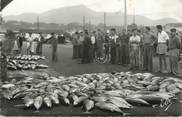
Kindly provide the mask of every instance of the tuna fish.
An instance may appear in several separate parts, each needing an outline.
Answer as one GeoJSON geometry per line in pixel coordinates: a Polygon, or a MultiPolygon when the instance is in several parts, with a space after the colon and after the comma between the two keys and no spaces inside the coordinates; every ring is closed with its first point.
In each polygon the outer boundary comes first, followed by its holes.
{"type": "Polygon", "coordinates": [[[114,90],[112,91],[105,91],[104,94],[111,96],[115,96],[122,97],[120,96],[124,97],[125,95],[123,91],[121,90],[114,90]]]}
{"type": "Polygon", "coordinates": [[[50,98],[55,104],[59,104],[59,99],[57,94],[53,93],[51,95],[50,93],[50,98]]]}
{"type": "Polygon", "coordinates": [[[68,98],[64,97],[63,98],[63,102],[64,100],[65,104],[70,104],[70,102],[68,98]]]}
{"type": "Polygon", "coordinates": [[[50,98],[48,97],[44,97],[44,100],[43,98],[45,105],[46,103],[47,107],[52,107],[52,103],[50,98]]]}
{"type": "Polygon", "coordinates": [[[182,90],[182,83],[175,83],[176,87],[177,87],[182,90]]]}
{"type": "Polygon", "coordinates": [[[4,98],[8,99],[8,100],[12,99],[13,95],[11,91],[10,90],[7,90],[3,91],[3,94],[4,98]]]}
{"type": "Polygon", "coordinates": [[[101,109],[108,110],[114,112],[116,112],[123,113],[118,106],[115,105],[111,103],[99,102],[94,105],[101,109]]]}
{"type": "Polygon", "coordinates": [[[132,105],[131,105],[126,101],[122,98],[120,97],[111,97],[109,98],[109,102],[110,102],[121,108],[132,108],[132,105]]]}
{"type": "Polygon", "coordinates": [[[71,88],[67,85],[63,85],[62,87],[65,91],[69,91],[70,89],[71,88]]]}
{"type": "Polygon", "coordinates": [[[76,103],[78,100],[78,96],[74,95],[76,94],[71,94],[70,97],[71,97],[73,101],[73,105],[76,105],[76,103]]]}
{"type": "Polygon", "coordinates": [[[126,101],[131,104],[142,105],[150,105],[148,102],[142,99],[138,98],[127,98],[129,97],[125,98],[126,101]]]}
{"type": "Polygon", "coordinates": [[[26,107],[29,107],[34,104],[34,99],[27,95],[28,96],[24,97],[24,102],[26,107]]]}
{"type": "Polygon", "coordinates": [[[84,105],[86,112],[90,111],[94,106],[94,101],[87,99],[85,100],[84,101],[84,105]]]}
{"type": "Polygon", "coordinates": [[[80,96],[82,97],[79,97],[77,101],[74,102],[74,105],[77,105],[81,103],[89,97],[84,96],[80,96]]]}
{"type": "Polygon", "coordinates": [[[34,101],[34,105],[37,110],[39,110],[43,102],[43,100],[41,96],[39,96],[35,98],[34,101]]]}
{"type": "Polygon", "coordinates": [[[95,96],[90,99],[92,99],[97,102],[104,102],[109,99],[107,98],[109,97],[102,96],[95,96]]]}
{"type": "Polygon", "coordinates": [[[61,91],[57,94],[62,97],[66,97],[70,94],[66,91],[61,91]]]}

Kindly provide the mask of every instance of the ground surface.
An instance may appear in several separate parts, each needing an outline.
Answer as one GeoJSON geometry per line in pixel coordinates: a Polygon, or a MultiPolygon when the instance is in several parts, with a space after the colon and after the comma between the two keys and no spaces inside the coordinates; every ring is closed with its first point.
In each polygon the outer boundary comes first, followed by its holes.
{"type": "MultiPolygon", "coordinates": [[[[70,59],[72,58],[72,47],[69,45],[59,45],[58,54],[59,52],[59,62],[56,63],[50,62],[51,58],[51,52],[50,45],[45,45],[43,49],[43,55],[44,55],[49,59],[44,62],[45,63],[51,67],[51,69],[53,69],[63,75],[69,76],[72,75],[87,73],[104,72],[118,71],[119,72],[123,71],[127,71],[127,68],[120,65],[102,64],[93,63],[91,64],[78,64],[78,61],[70,59]]],[[[36,112],[34,108],[32,108],[28,109],[22,106],[13,106],[16,105],[22,104],[21,100],[10,101],[3,99],[2,100],[2,114],[9,115],[53,115],[76,115],[74,116],[83,115],[88,116],[88,115],[92,116],[97,115],[122,115],[118,113],[113,113],[106,111],[102,111],[98,109],[92,109],[94,110],[90,112],[92,113],[83,113],[82,108],[83,107],[76,107],[61,105],[62,104],[52,107],[54,108],[49,109],[45,107],[44,107],[39,111],[41,112],[36,112]]],[[[131,111],[125,110],[124,112],[130,113],[130,115],[144,116],[145,115],[171,115],[175,116],[182,115],[182,110],[181,112],[182,104],[180,103],[174,103],[165,113],[164,108],[139,107],[134,107],[136,108],[129,110],[131,111]]],[[[155,61],[154,70],[157,71],[158,67],[158,63],[156,58],[155,61]]],[[[182,95],[179,95],[180,99],[181,99],[182,95]]],[[[164,75],[162,74],[157,74],[160,75],[164,75]]]]}

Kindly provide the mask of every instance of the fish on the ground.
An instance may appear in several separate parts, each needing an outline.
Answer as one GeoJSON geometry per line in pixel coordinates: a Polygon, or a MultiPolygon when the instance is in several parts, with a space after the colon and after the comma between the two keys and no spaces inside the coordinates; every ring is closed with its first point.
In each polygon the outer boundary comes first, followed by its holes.
{"type": "Polygon", "coordinates": [[[43,98],[45,105],[46,103],[47,107],[52,107],[52,103],[50,98],[48,97],[44,97],[44,100],[43,98]]]}
{"type": "Polygon", "coordinates": [[[29,107],[34,104],[34,99],[27,95],[28,96],[24,97],[24,102],[26,107],[29,107]]]}
{"type": "Polygon", "coordinates": [[[40,96],[39,96],[35,98],[34,101],[34,105],[37,110],[39,110],[42,105],[43,101],[43,98],[40,96]]]}
{"type": "Polygon", "coordinates": [[[78,96],[78,100],[74,102],[74,105],[77,105],[81,103],[89,97],[83,96],[79,97],[78,96]]]}
{"type": "Polygon", "coordinates": [[[94,109],[94,101],[89,99],[85,99],[87,100],[84,100],[83,104],[84,102],[84,105],[86,112],[90,111],[93,107],[94,109]]]}
{"type": "Polygon", "coordinates": [[[108,110],[114,112],[124,113],[123,112],[118,106],[117,106],[111,103],[101,102],[99,102],[94,105],[101,109],[108,110]]]}
{"type": "Polygon", "coordinates": [[[108,102],[110,102],[117,106],[121,108],[128,108],[126,109],[132,108],[132,105],[130,104],[122,98],[120,97],[110,97],[108,100],[108,102]]]}
{"type": "Polygon", "coordinates": [[[146,106],[150,105],[148,102],[142,99],[138,98],[130,98],[129,97],[125,98],[126,101],[131,104],[142,105],[146,105],[146,106]]]}

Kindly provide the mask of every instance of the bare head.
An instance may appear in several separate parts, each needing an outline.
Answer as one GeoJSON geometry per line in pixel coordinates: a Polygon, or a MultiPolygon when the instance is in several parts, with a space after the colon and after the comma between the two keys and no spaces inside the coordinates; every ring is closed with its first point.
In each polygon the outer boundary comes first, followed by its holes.
{"type": "Polygon", "coordinates": [[[150,30],[150,27],[146,26],[145,29],[146,34],[147,33],[150,32],[151,28],[150,30]]]}
{"type": "Polygon", "coordinates": [[[163,28],[162,29],[162,25],[157,25],[156,27],[158,32],[162,32],[163,28]]]}
{"type": "Polygon", "coordinates": [[[113,28],[111,30],[111,35],[115,35],[116,34],[116,30],[117,29],[113,28]]]}

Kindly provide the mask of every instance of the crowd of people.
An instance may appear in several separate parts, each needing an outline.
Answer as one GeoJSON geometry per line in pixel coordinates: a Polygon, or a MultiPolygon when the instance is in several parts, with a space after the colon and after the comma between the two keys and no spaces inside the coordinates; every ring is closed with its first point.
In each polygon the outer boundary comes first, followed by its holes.
{"type": "Polygon", "coordinates": [[[17,54],[21,54],[22,52],[23,43],[26,42],[26,54],[30,54],[31,55],[35,54],[42,55],[42,45],[44,41],[44,38],[41,33],[40,33],[38,37],[34,37],[32,33],[18,33],[14,34],[13,32],[9,32],[7,33],[8,37],[6,38],[14,39],[12,47],[12,54],[16,55],[17,54]]]}
{"type": "Polygon", "coordinates": [[[50,38],[45,39],[45,38],[42,33],[36,34],[36,37],[35,34],[31,33],[18,33],[14,34],[12,31],[8,31],[7,34],[8,35],[7,38],[12,39],[13,39],[13,43],[11,43],[12,45],[12,52],[10,52],[14,55],[20,54],[24,53],[25,54],[24,52],[26,52],[27,55],[42,55],[43,42],[44,43],[49,43],[51,44],[52,52],[52,61],[57,62],[58,60],[57,53],[58,37],[55,33],[50,33],[52,34],[48,37],[50,38]],[[24,41],[25,42],[25,46],[24,51],[22,51],[23,45],[24,41]]]}
{"type": "Polygon", "coordinates": [[[158,56],[159,60],[159,68],[160,68],[159,72],[165,73],[169,73],[167,69],[167,55],[169,56],[170,64],[170,73],[176,74],[177,74],[177,64],[179,60],[181,45],[181,39],[177,32],[178,31],[174,28],[171,29],[170,32],[165,32],[160,24],[156,26],[156,31],[152,31],[150,27],[145,27],[143,31],[136,28],[132,29],[133,30],[127,32],[123,29],[122,33],[117,33],[116,29],[113,28],[105,33],[100,30],[93,31],[90,35],[87,30],[82,31],[74,33],[72,42],[73,46],[73,59],[77,59],[83,64],[95,62],[106,63],[117,64],[125,66],[129,66],[129,70],[140,70],[152,72],[153,70],[153,60],[154,56],[158,56]]]}
{"type": "MultiPolygon", "coordinates": [[[[81,64],[93,63],[94,62],[105,63],[118,64],[127,67],[131,70],[141,70],[145,71],[152,72],[154,68],[153,64],[154,60],[154,56],[158,56],[159,60],[159,72],[164,73],[172,73],[176,75],[179,69],[177,68],[179,60],[182,40],[176,29],[174,28],[171,29],[170,32],[164,32],[162,25],[157,25],[155,31],[148,27],[143,28],[142,30],[135,28],[130,31],[123,30],[121,33],[117,33],[116,29],[113,28],[106,32],[104,32],[99,29],[90,33],[86,30],[78,32],[76,32],[72,35],[73,53],[73,59],[77,59],[81,64]],[[167,57],[170,61],[170,72],[167,68],[167,57]]],[[[38,37],[35,38],[32,33],[27,33],[26,35],[22,34],[17,34],[13,44],[13,48],[12,49],[14,54],[20,54],[22,50],[23,42],[24,40],[26,43],[26,54],[35,54],[42,55],[42,49],[43,43],[50,43],[52,48],[52,61],[57,62],[58,60],[58,54],[57,50],[58,44],[58,38],[55,33],[51,33],[51,36],[47,39],[40,33],[38,37]]],[[[9,34],[9,38],[12,38],[10,32],[9,34]]]]}

